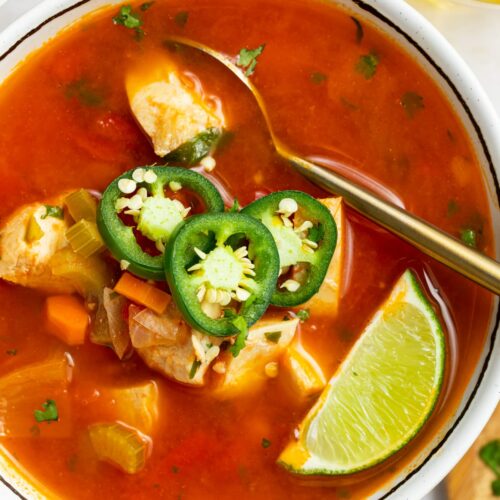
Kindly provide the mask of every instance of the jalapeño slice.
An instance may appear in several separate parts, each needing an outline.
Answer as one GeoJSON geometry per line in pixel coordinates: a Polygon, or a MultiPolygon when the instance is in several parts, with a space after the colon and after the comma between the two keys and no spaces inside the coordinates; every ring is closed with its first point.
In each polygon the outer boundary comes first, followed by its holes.
{"type": "Polygon", "coordinates": [[[178,225],[187,218],[195,204],[204,212],[223,212],[224,204],[219,193],[212,183],[196,172],[177,167],[139,167],[125,173],[111,182],[104,193],[97,212],[97,222],[100,233],[106,245],[114,257],[119,261],[124,269],[142,278],[164,281],[163,256],[165,246],[178,225]]]}
{"type": "Polygon", "coordinates": [[[257,200],[245,207],[241,212],[260,220],[271,232],[278,248],[280,260],[280,277],[271,301],[274,306],[291,307],[304,303],[317,293],[324,279],[336,245],[337,231],[335,221],[326,207],[308,194],[298,191],[287,190],[273,193],[257,200]]]}
{"type": "Polygon", "coordinates": [[[195,215],[179,226],[167,246],[165,254],[165,273],[173,298],[184,317],[195,329],[214,336],[231,336],[240,333],[242,321],[248,327],[255,323],[267,309],[276,286],[279,270],[279,255],[272,236],[268,229],[257,220],[249,216],[236,213],[219,213],[195,215]]]}

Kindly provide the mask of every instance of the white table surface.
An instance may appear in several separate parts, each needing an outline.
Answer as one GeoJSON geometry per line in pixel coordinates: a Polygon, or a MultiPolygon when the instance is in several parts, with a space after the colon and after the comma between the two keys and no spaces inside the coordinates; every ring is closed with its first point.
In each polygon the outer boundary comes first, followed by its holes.
{"type": "MultiPolygon", "coordinates": [[[[463,57],[472,69],[488,94],[496,110],[500,114],[500,65],[499,61],[500,45],[500,6],[482,4],[477,0],[406,0],[415,7],[439,29],[463,57]],[[478,6],[471,6],[474,2],[478,6]]],[[[0,0],[0,31],[13,21],[34,6],[43,0],[0,0]]],[[[442,484],[422,500],[446,500],[446,492],[442,484]]],[[[1,500],[17,500],[16,496],[9,493],[1,492],[1,500]]]]}

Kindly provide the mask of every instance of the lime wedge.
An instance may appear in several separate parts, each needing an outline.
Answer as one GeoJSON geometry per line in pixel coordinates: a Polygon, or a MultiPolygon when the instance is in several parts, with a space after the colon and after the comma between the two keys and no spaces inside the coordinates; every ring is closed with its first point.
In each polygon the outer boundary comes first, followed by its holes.
{"type": "Polygon", "coordinates": [[[396,283],[389,297],[374,316],[339,369],[299,427],[297,438],[287,446],[278,459],[278,463],[297,474],[321,474],[336,475],[353,473],[375,465],[396,452],[413,438],[432,412],[442,384],[445,360],[445,344],[443,332],[438,319],[411,271],[407,270],[396,283]]]}

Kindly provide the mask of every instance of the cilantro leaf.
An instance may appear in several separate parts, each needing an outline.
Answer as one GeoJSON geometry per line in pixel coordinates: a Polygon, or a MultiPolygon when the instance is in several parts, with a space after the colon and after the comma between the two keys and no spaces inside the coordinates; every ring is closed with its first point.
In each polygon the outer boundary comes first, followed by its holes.
{"type": "Polygon", "coordinates": [[[302,323],[303,322],[307,321],[310,317],[310,313],[308,309],[301,309],[303,310],[299,310],[296,314],[302,323]]]}
{"type": "Polygon", "coordinates": [[[127,28],[135,31],[136,38],[139,40],[143,37],[144,33],[141,27],[143,23],[140,14],[134,11],[133,10],[131,5],[123,5],[120,9],[119,13],[112,19],[114,24],[123,26],[127,28]]]}
{"type": "Polygon", "coordinates": [[[354,23],[356,27],[356,44],[360,44],[364,36],[364,32],[363,27],[361,23],[356,17],[352,16],[351,15],[351,19],[354,23]]]}
{"type": "Polygon", "coordinates": [[[311,80],[313,83],[318,85],[326,81],[327,79],[327,75],[323,73],[319,72],[313,72],[311,75],[311,80]]]}
{"type": "Polygon", "coordinates": [[[271,445],[271,441],[269,439],[265,438],[263,438],[261,442],[262,447],[265,448],[265,449],[270,447],[271,445]]]}
{"type": "Polygon", "coordinates": [[[341,95],[340,100],[340,101],[347,109],[352,110],[358,110],[359,108],[359,106],[358,106],[345,97],[341,95]]]}
{"type": "Polygon", "coordinates": [[[103,98],[101,94],[89,85],[85,79],[81,79],[70,83],[65,87],[65,94],[66,98],[70,99],[75,98],[79,101],[85,106],[94,107],[100,106],[103,102],[103,98]]]}
{"type": "Polygon", "coordinates": [[[460,233],[460,237],[463,242],[467,245],[474,248],[477,246],[477,232],[470,228],[464,228],[460,233]]]}
{"type": "Polygon", "coordinates": [[[498,476],[500,476],[500,438],[495,440],[491,441],[482,447],[479,451],[479,455],[482,461],[498,476]]]}
{"type": "Polygon", "coordinates": [[[5,351],[7,355],[12,356],[16,356],[18,351],[14,348],[15,349],[9,349],[5,351]]]}
{"type": "Polygon", "coordinates": [[[187,24],[189,17],[189,12],[185,11],[179,11],[174,17],[174,21],[178,26],[182,28],[187,24]]]}
{"type": "Polygon", "coordinates": [[[46,212],[41,217],[41,219],[45,219],[50,216],[51,217],[57,218],[59,219],[63,219],[63,211],[62,207],[57,206],[45,205],[46,212]]]}
{"type": "Polygon", "coordinates": [[[196,374],[197,371],[201,365],[201,361],[194,359],[196,360],[194,360],[189,373],[189,379],[193,379],[196,374]]]}
{"type": "Polygon", "coordinates": [[[417,112],[425,107],[423,97],[414,92],[406,92],[402,97],[400,102],[406,113],[409,118],[413,118],[417,112]]]}
{"type": "Polygon", "coordinates": [[[457,213],[458,212],[460,208],[456,200],[450,200],[447,207],[447,216],[450,217],[457,213]]]}
{"type": "Polygon", "coordinates": [[[241,316],[237,316],[232,322],[235,327],[238,328],[239,332],[237,335],[235,342],[229,349],[229,350],[235,359],[239,354],[241,350],[245,347],[246,343],[246,339],[248,335],[248,326],[245,319],[241,316]]]}
{"type": "Polygon", "coordinates": [[[491,486],[492,492],[494,496],[500,496],[500,479],[495,479],[497,480],[492,481],[491,486]]]}
{"type": "Polygon", "coordinates": [[[48,399],[42,406],[43,410],[34,410],[34,416],[36,421],[40,423],[46,421],[58,421],[59,418],[58,411],[56,404],[54,400],[48,399]]]}
{"type": "Polygon", "coordinates": [[[244,48],[240,50],[236,63],[239,67],[245,70],[244,73],[246,77],[250,76],[254,73],[257,63],[257,59],[262,53],[265,47],[265,44],[263,44],[254,49],[248,49],[244,48]]]}
{"type": "Polygon", "coordinates": [[[140,10],[144,12],[145,11],[152,7],[155,2],[153,1],[149,1],[151,2],[146,2],[140,5],[140,10]]]}
{"type": "Polygon", "coordinates": [[[281,337],[282,332],[280,331],[274,331],[272,332],[267,332],[266,331],[265,336],[268,341],[273,343],[276,344],[278,343],[281,337]]]}
{"type": "Polygon", "coordinates": [[[372,78],[375,74],[380,60],[379,56],[376,53],[372,52],[365,55],[360,56],[357,63],[355,67],[356,71],[362,75],[368,80],[372,78]]]}
{"type": "Polygon", "coordinates": [[[500,496],[500,440],[496,439],[488,443],[482,447],[479,451],[479,455],[481,459],[494,473],[497,477],[491,484],[492,493],[496,496],[500,496]]]}

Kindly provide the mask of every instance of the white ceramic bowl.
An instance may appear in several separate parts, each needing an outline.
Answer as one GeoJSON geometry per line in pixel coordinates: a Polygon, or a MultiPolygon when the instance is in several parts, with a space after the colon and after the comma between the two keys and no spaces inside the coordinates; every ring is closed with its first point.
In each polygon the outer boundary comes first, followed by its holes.
{"type": "MultiPolygon", "coordinates": [[[[471,137],[488,186],[488,194],[493,217],[497,255],[500,241],[500,188],[498,179],[500,175],[500,123],[489,101],[473,74],[446,40],[420,15],[401,0],[334,0],[343,5],[357,16],[372,21],[416,58],[445,92],[463,122],[471,137]]],[[[497,298],[490,322],[490,333],[471,381],[455,416],[410,466],[376,494],[376,498],[402,498],[419,499],[432,489],[452,468],[471,445],[495,409],[500,393],[500,340],[499,330],[500,314],[497,298]]],[[[121,0],[46,0],[5,29],[0,38],[0,82],[4,79],[20,61],[63,28],[88,12],[107,4],[120,4],[121,0]]],[[[16,474],[10,458],[0,455],[0,498],[16,497],[39,498],[44,495],[42,486],[27,482],[16,474]]]]}

